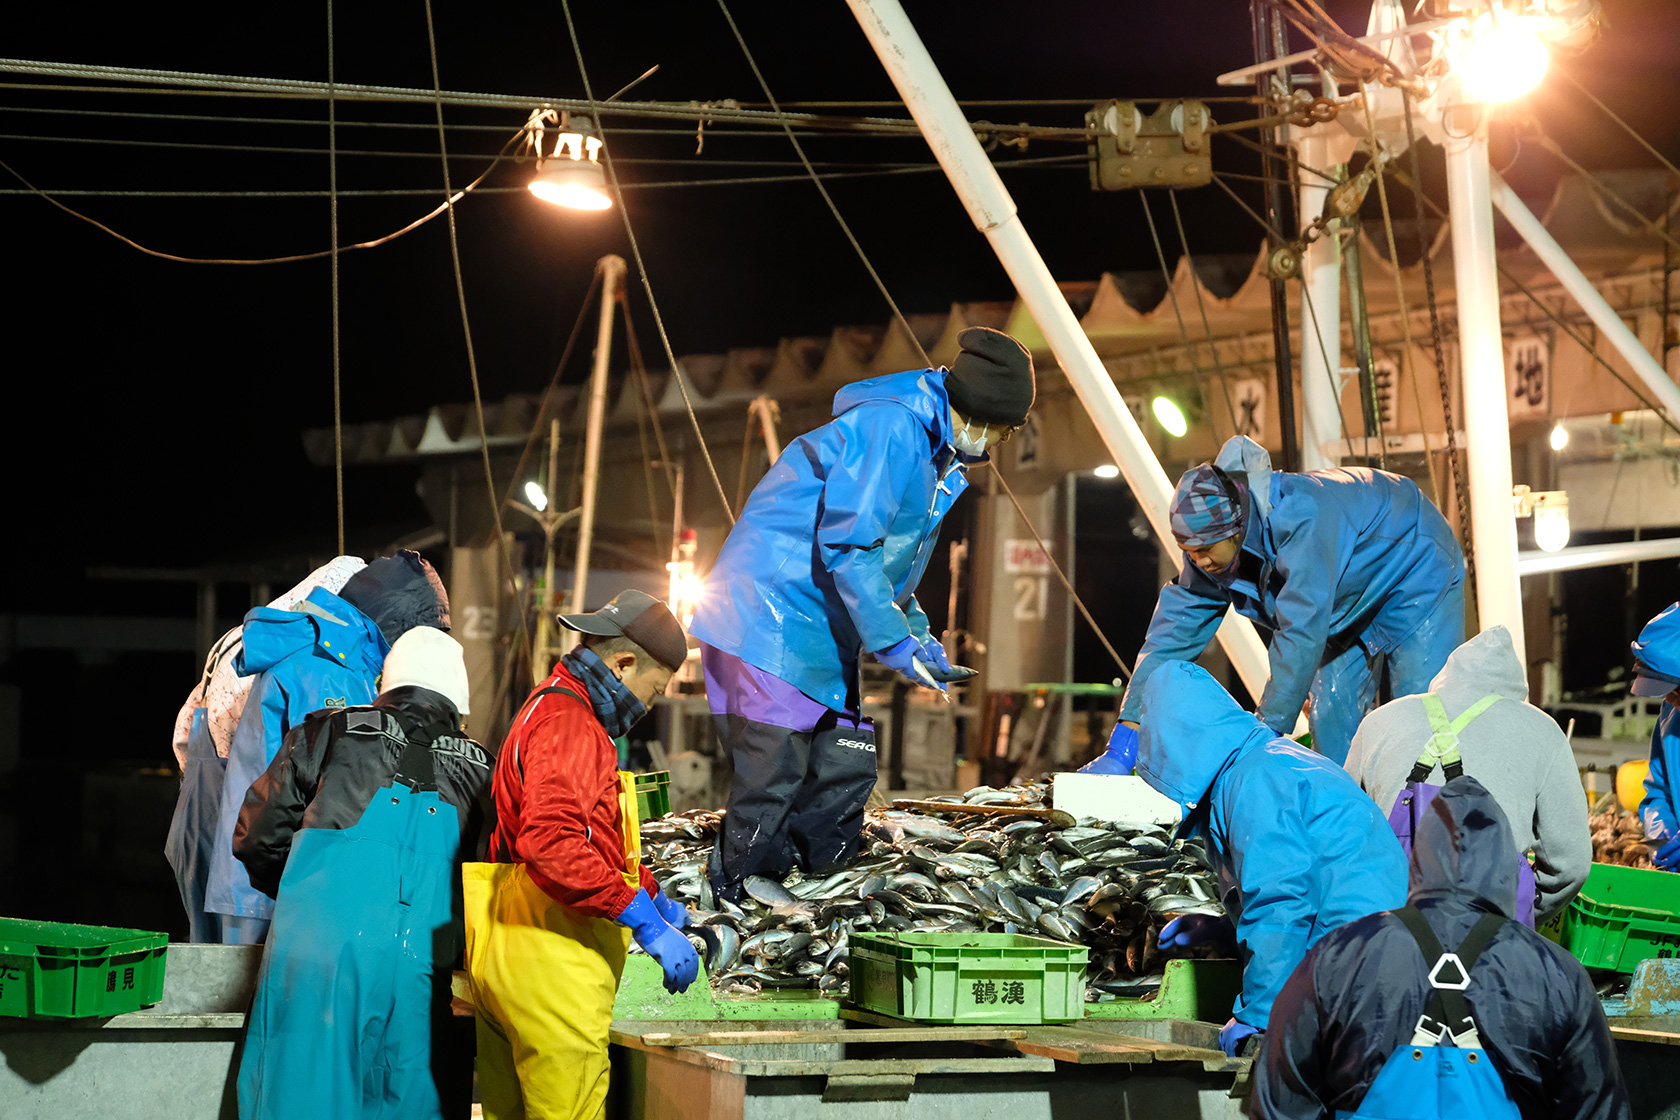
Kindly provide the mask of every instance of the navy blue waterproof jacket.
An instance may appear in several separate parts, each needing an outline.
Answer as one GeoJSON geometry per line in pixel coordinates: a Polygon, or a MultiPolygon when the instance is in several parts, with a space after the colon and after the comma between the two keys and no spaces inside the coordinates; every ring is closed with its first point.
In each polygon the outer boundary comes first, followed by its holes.
{"type": "MultiPolygon", "coordinates": [[[[1409,1042],[1430,994],[1424,955],[1398,917],[1382,912],[1329,933],[1304,959],[1275,1002],[1263,1049],[1255,1065],[1252,1114],[1264,1120],[1317,1120],[1357,1108],[1393,1050],[1409,1042]]],[[[1465,992],[1480,1040],[1501,1074],[1505,1087],[1527,1120],[1625,1120],[1631,1113],[1613,1042],[1589,975],[1568,952],[1514,920],[1503,924],[1476,961],[1465,992]]],[[[1431,803],[1417,832],[1411,863],[1409,904],[1420,911],[1444,948],[1453,951],[1485,913],[1515,914],[1516,880],[1509,826],[1492,794],[1469,776],[1449,782],[1431,803]]]]}
{"type": "Polygon", "coordinates": [[[248,789],[270,766],[287,734],[316,710],[369,705],[377,694],[377,680],[389,647],[376,621],[333,593],[316,587],[294,612],[257,606],[244,617],[243,647],[236,667],[242,677],[258,673],[230,747],[216,838],[204,903],[207,912],[266,919],[272,916],[273,899],[253,887],[243,865],[233,856],[232,839],[248,789]]]}
{"type": "Polygon", "coordinates": [[[1322,756],[1272,732],[1199,667],[1181,660],[1162,663],[1144,686],[1137,772],[1153,788],[1178,802],[1185,815],[1180,835],[1201,835],[1218,881],[1220,897],[1235,928],[1244,969],[1242,993],[1232,1013],[1237,1020],[1264,1030],[1274,998],[1307,950],[1333,928],[1372,913],[1401,906],[1406,894],[1406,859],[1382,812],[1343,769],[1322,756]]]}
{"type": "MultiPolygon", "coordinates": [[[[1680,798],[1675,783],[1680,780],[1680,709],[1665,701],[1652,736],[1645,796],[1639,806],[1639,818],[1649,839],[1666,839],[1680,836],[1680,798]]],[[[1632,645],[1634,656],[1653,671],[1680,680],[1680,603],[1675,603],[1651,620],[1632,645]]]]}
{"type": "MultiPolygon", "coordinates": [[[[1320,665],[1357,640],[1370,655],[1392,649],[1432,617],[1451,589],[1463,581],[1463,557],[1449,524],[1412,481],[1397,475],[1361,467],[1272,474],[1268,463],[1261,471],[1230,471],[1250,487],[1239,559],[1227,572],[1213,578],[1185,558],[1178,579],[1162,589],[1120,717],[1137,721],[1141,686],[1161,661],[1196,659],[1206,649],[1229,605],[1270,633],[1270,676],[1257,711],[1267,726],[1285,733],[1294,727],[1320,665]]],[[[1229,456],[1223,451],[1217,464],[1224,467],[1229,456]]]]}
{"type": "Polygon", "coordinates": [[[931,555],[941,521],[968,483],[954,448],[944,369],[924,369],[883,376],[850,384],[835,396],[833,421],[792,441],[749,497],[713,568],[689,631],[698,639],[788,682],[813,699],[841,712],[862,650],[882,651],[909,637],[928,638],[928,620],[913,596],[931,555]]]}

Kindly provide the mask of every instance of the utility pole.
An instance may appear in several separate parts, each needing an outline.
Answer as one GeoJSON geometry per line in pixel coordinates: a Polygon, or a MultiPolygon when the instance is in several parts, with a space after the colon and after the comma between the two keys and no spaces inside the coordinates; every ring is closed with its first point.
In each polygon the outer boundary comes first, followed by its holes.
{"type": "MultiPolygon", "coordinates": [[[[1303,252],[1300,309],[1303,431],[1301,469],[1310,470],[1339,466],[1339,459],[1325,450],[1340,440],[1343,428],[1341,406],[1341,252],[1338,221],[1323,228],[1303,252]]],[[[1336,184],[1305,168],[1339,177],[1354,145],[1351,137],[1337,125],[1317,124],[1299,131],[1292,137],[1300,164],[1298,220],[1302,232],[1309,231],[1323,211],[1336,184]]]]}
{"type": "MultiPolygon", "coordinates": [[[[578,539],[571,594],[567,609],[580,613],[585,607],[600,465],[600,459],[615,304],[621,290],[626,270],[624,258],[608,254],[597,263],[602,275],[601,301],[588,410],[578,539]]],[[[562,636],[564,648],[568,650],[576,644],[576,635],[569,630],[562,636]]]]}

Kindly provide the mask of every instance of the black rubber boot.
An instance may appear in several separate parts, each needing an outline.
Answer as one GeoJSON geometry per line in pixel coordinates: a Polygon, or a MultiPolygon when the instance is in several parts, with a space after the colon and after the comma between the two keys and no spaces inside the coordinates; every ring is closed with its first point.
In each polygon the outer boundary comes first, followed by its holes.
{"type": "Polygon", "coordinates": [[[755,874],[780,881],[792,867],[788,841],[789,818],[808,769],[813,735],[729,715],[714,715],[714,723],[734,769],[728,807],[707,871],[716,897],[739,905],[744,879],[755,874]]]}

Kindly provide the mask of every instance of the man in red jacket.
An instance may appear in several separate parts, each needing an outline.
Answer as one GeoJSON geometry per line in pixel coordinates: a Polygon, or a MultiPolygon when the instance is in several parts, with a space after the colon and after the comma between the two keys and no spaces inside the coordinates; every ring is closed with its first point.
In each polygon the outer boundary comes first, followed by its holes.
{"type": "Polygon", "coordinates": [[[630,937],[661,965],[668,991],[683,992],[698,974],[698,954],[681,930],[689,920],[684,906],[666,897],[640,861],[639,822],[632,776],[618,771],[614,741],[641,718],[687,656],[687,635],[663,602],[631,589],[592,614],[559,616],[560,623],[585,636],[524,703],[500,752],[493,781],[498,821],[489,846],[489,862],[463,867],[468,968],[477,1016],[479,1089],[485,1120],[521,1120],[526,1116],[594,1120],[602,1112],[608,1081],[608,1029],[630,937]]]}

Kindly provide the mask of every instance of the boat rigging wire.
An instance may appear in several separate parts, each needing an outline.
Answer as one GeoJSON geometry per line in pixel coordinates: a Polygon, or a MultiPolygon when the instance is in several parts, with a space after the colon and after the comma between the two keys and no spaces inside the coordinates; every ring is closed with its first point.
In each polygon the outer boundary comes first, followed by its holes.
{"type": "Polygon", "coordinates": [[[600,104],[595,99],[570,7],[570,0],[561,0],[563,14],[586,96],[589,113],[601,135],[600,157],[625,229],[630,248],[647,297],[658,333],[698,442],[700,451],[725,513],[733,528],[736,518],[701,429],[684,374],[672,348],[623,196],[604,128],[599,115],[600,104]]]}
{"type": "Polygon", "coordinates": [[[332,384],[335,484],[337,520],[337,555],[346,555],[341,381],[339,204],[336,135],[336,101],[333,95],[335,73],[334,2],[326,0],[327,29],[328,125],[329,152],[331,300],[332,348],[332,384]]]}
{"type": "Polygon", "coordinates": [[[1605,103],[1592,93],[1576,78],[1565,69],[1556,70],[1590,101],[1643,147],[1667,169],[1676,176],[1680,176],[1680,169],[1605,103]]]}
{"type": "MultiPolygon", "coordinates": [[[[1172,308],[1198,388],[1205,404],[1208,395],[1206,382],[1195,354],[1195,345],[1190,339],[1181,311],[1174,286],[1172,273],[1168,266],[1149,202],[1147,191],[1140,189],[1138,193],[1166,288],[1167,296],[1172,308]]],[[[1229,386],[1222,368],[1219,368],[1219,377],[1234,435],[1240,432],[1236,419],[1229,386]]],[[[1192,261],[1189,265],[1193,289],[1197,286],[1192,261]]],[[[1184,258],[1189,259],[1187,244],[1184,258]]],[[[1216,352],[1213,360],[1218,361],[1216,352]]]]}

